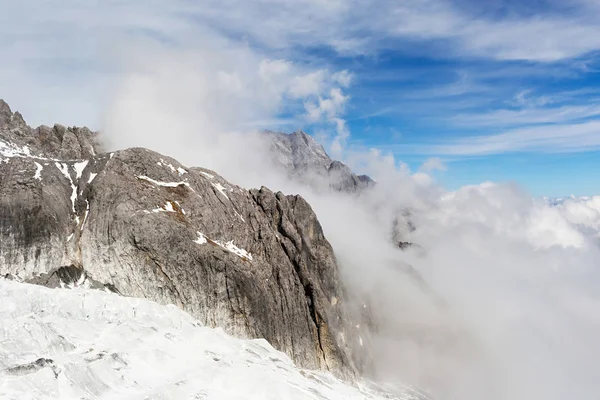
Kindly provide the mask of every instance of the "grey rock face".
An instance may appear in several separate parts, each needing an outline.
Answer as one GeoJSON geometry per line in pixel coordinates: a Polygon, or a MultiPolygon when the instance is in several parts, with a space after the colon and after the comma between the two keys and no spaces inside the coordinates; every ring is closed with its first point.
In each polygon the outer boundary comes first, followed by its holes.
{"type": "Polygon", "coordinates": [[[275,162],[283,167],[293,178],[312,185],[319,185],[324,182],[334,190],[343,192],[356,193],[374,184],[373,180],[365,175],[358,176],[353,173],[350,168],[341,162],[332,160],[327,154],[322,146],[309,135],[301,131],[288,134],[279,132],[265,131],[264,135],[270,140],[272,155],[275,162]]]}
{"type": "Polygon", "coordinates": [[[264,338],[303,367],[328,370],[351,379],[356,371],[347,342],[356,342],[345,310],[344,295],[334,254],[310,205],[301,197],[274,193],[266,188],[247,190],[230,183],[211,170],[184,167],[175,160],[145,149],[137,148],[106,154],[96,154],[94,135],[84,129],[56,127],[32,130],[0,106],[2,116],[0,122],[0,275],[49,286],[83,285],[116,291],[127,296],[143,297],[162,303],[173,303],[189,312],[208,326],[221,327],[230,334],[246,338],[264,338]]]}
{"type": "Polygon", "coordinates": [[[328,168],[332,161],[326,153],[323,147],[318,143],[309,135],[301,131],[297,131],[290,134],[268,131],[263,132],[272,141],[272,148],[277,161],[281,163],[287,170],[300,172],[311,171],[320,171],[328,168]]]}

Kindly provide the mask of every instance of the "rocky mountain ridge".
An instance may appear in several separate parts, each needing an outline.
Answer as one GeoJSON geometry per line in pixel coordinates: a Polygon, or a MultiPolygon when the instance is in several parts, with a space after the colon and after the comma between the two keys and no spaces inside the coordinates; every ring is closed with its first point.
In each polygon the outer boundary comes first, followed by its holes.
{"type": "Polygon", "coordinates": [[[310,205],[301,196],[287,196],[265,188],[246,190],[228,182],[213,171],[183,166],[173,159],[142,148],[103,153],[96,134],[85,128],[45,127],[29,128],[19,113],[13,113],[5,102],[0,101],[0,276],[52,286],[79,285],[103,288],[129,296],[146,298],[165,304],[176,304],[208,326],[221,327],[233,335],[244,338],[265,338],[276,348],[286,353],[301,367],[328,370],[346,378],[355,377],[357,370],[353,355],[361,347],[360,329],[355,327],[344,306],[345,295],[334,253],[310,205]]]}

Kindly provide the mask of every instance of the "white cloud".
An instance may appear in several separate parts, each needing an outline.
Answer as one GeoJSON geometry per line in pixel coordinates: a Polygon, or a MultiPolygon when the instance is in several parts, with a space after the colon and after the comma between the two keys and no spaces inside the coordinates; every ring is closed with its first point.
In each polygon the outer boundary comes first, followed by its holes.
{"type": "Polygon", "coordinates": [[[279,76],[287,74],[292,67],[291,63],[288,61],[279,59],[277,60],[265,60],[261,61],[259,69],[260,74],[263,79],[268,80],[274,76],[279,76]]]}
{"type": "Polygon", "coordinates": [[[345,53],[360,53],[377,51],[381,39],[418,40],[445,40],[452,45],[454,51],[465,55],[498,59],[546,61],[552,61],[575,57],[600,48],[599,28],[596,22],[599,12],[597,8],[584,4],[575,5],[570,12],[572,16],[544,15],[544,9],[537,10],[542,14],[536,17],[520,16],[516,13],[499,19],[493,19],[469,14],[466,8],[439,0],[416,1],[411,0],[400,3],[390,0],[341,2],[329,2],[305,0],[292,3],[279,0],[260,2],[235,2],[236,14],[229,12],[233,4],[210,3],[210,12],[199,11],[213,25],[222,24],[237,32],[244,32],[263,45],[280,49],[299,44],[326,45],[345,53]],[[262,24],[254,24],[259,18],[262,24]]]}
{"type": "Polygon", "coordinates": [[[416,172],[416,173],[412,175],[412,177],[417,184],[423,186],[428,186],[434,183],[434,181],[432,177],[428,174],[424,172],[416,172]]]}
{"type": "Polygon", "coordinates": [[[342,159],[344,155],[343,152],[346,146],[348,138],[351,136],[346,124],[346,121],[340,118],[333,118],[336,128],[336,134],[330,147],[332,155],[335,159],[342,159]]]}
{"type": "Polygon", "coordinates": [[[316,122],[324,118],[331,120],[337,117],[343,113],[345,105],[348,101],[350,97],[344,94],[340,88],[332,88],[329,93],[329,97],[320,97],[315,101],[310,100],[305,103],[305,107],[307,112],[307,116],[310,121],[316,122]]]}
{"type": "MultiPolygon", "coordinates": [[[[191,49],[213,43],[213,50],[231,45],[253,51],[261,62],[259,75],[263,81],[264,98],[253,88],[243,87],[246,78],[224,68],[216,78],[227,91],[261,96],[261,102],[270,102],[269,109],[294,114],[297,109],[292,100],[304,100],[307,122],[328,120],[330,127],[336,127],[335,118],[341,118],[348,100],[347,89],[354,78],[348,70],[337,71],[305,57],[304,49],[330,47],[342,54],[370,53],[418,44],[421,51],[428,52],[428,41],[445,44],[449,50],[447,54],[498,59],[524,59],[536,61],[550,61],[576,57],[599,48],[598,8],[584,2],[573,6],[571,16],[543,15],[536,18],[517,15],[494,19],[470,15],[466,9],[438,0],[416,1],[368,0],[340,1],[303,0],[295,2],[281,0],[188,2],[183,0],[143,2],[136,0],[125,3],[114,1],[83,3],[70,0],[59,5],[33,0],[10,3],[0,17],[0,51],[4,56],[0,71],[0,82],[3,97],[28,117],[33,125],[58,121],[100,128],[102,105],[110,103],[110,90],[120,74],[122,54],[143,38],[181,49],[191,49]]],[[[598,115],[594,105],[516,111],[502,110],[484,115],[459,115],[453,122],[457,124],[492,125],[498,121],[512,124],[557,122],[598,115]]],[[[481,89],[465,73],[455,84],[437,90],[433,96],[452,96],[481,89]]],[[[251,118],[247,115],[244,124],[277,119],[276,112],[268,111],[251,118]]],[[[526,95],[516,101],[531,101],[526,95]]]]}
{"type": "Polygon", "coordinates": [[[532,152],[559,153],[582,152],[600,149],[600,121],[590,121],[578,124],[555,125],[528,127],[511,130],[502,133],[483,136],[462,137],[445,143],[431,144],[419,144],[395,147],[404,151],[410,151],[422,154],[451,155],[480,155],[527,151],[532,152]]]}
{"type": "Polygon", "coordinates": [[[595,196],[590,198],[574,198],[568,199],[561,204],[557,206],[563,215],[565,219],[582,230],[596,235],[600,240],[600,196],[595,196]]]}
{"type": "Polygon", "coordinates": [[[259,69],[259,74],[261,79],[266,82],[277,82],[282,79],[288,79],[288,76],[291,70],[294,68],[292,63],[288,61],[280,59],[276,60],[265,59],[260,62],[259,69]]]}
{"type": "Polygon", "coordinates": [[[423,171],[445,171],[447,168],[443,161],[439,158],[435,157],[427,159],[420,168],[423,171]]]}
{"type": "MultiPolygon", "coordinates": [[[[600,330],[600,320],[594,311],[600,302],[596,261],[600,254],[597,231],[587,231],[567,218],[563,210],[534,200],[517,187],[490,183],[463,188],[450,194],[439,190],[425,173],[410,174],[404,165],[397,166],[393,157],[374,151],[355,155],[362,158],[366,171],[378,181],[374,190],[352,199],[341,196],[322,196],[304,192],[317,214],[341,264],[352,295],[368,297],[378,334],[369,338],[374,347],[377,373],[391,380],[401,375],[405,380],[433,390],[439,397],[500,400],[561,399],[577,385],[580,398],[592,399],[598,388],[597,373],[590,368],[600,354],[595,343],[600,330]],[[416,231],[399,223],[397,239],[419,245],[400,252],[390,240],[390,225],[396,215],[407,215],[416,231]],[[425,289],[402,272],[407,263],[425,279],[425,289]]],[[[576,212],[588,225],[596,213],[576,212]]]]}
{"type": "Polygon", "coordinates": [[[580,248],[586,244],[586,237],[577,227],[564,217],[564,212],[559,208],[549,206],[542,202],[536,202],[529,198],[516,187],[488,182],[479,185],[465,186],[454,192],[446,193],[441,200],[442,207],[428,214],[427,218],[437,220],[447,228],[465,224],[481,224],[491,229],[494,235],[499,235],[516,242],[525,242],[537,249],[542,248],[550,248],[554,246],[580,248]]]}
{"type": "Polygon", "coordinates": [[[349,87],[352,81],[353,76],[352,75],[348,70],[343,70],[338,72],[337,72],[332,75],[332,79],[338,83],[343,87],[349,87]]]}
{"type": "Polygon", "coordinates": [[[297,98],[305,98],[311,96],[318,96],[324,91],[325,85],[325,81],[327,77],[327,72],[324,70],[319,70],[303,75],[294,77],[290,84],[289,92],[292,97],[297,98]]]}
{"type": "Polygon", "coordinates": [[[526,60],[548,62],[579,56],[599,48],[600,40],[598,35],[600,28],[596,22],[599,11],[583,5],[575,9],[571,17],[552,15],[544,15],[545,10],[539,9],[538,14],[532,17],[520,16],[516,13],[506,17],[494,19],[468,14],[465,9],[447,2],[427,0],[429,1],[409,1],[387,9],[383,25],[399,37],[416,37],[425,40],[447,40],[454,45],[455,51],[467,55],[504,60],[526,60]]]}
{"type": "Polygon", "coordinates": [[[520,91],[515,95],[514,102],[515,105],[520,107],[531,108],[542,107],[553,103],[556,101],[550,96],[534,96],[532,90],[528,89],[525,89],[520,91]]]}
{"type": "Polygon", "coordinates": [[[575,120],[600,116],[600,106],[592,104],[584,105],[568,105],[559,107],[525,108],[518,110],[513,110],[501,109],[490,112],[486,112],[470,114],[462,114],[450,119],[450,122],[462,126],[494,126],[519,125],[551,123],[563,123],[575,120]]]}
{"type": "Polygon", "coordinates": [[[341,52],[354,53],[377,51],[380,39],[419,40],[445,40],[452,45],[454,51],[465,55],[498,59],[518,60],[551,61],[575,57],[600,48],[600,28],[596,23],[599,12],[597,8],[582,4],[573,7],[571,16],[544,15],[542,9],[538,10],[542,14],[535,17],[513,15],[497,19],[493,19],[469,14],[466,9],[441,0],[416,1],[411,0],[400,3],[391,0],[340,2],[300,1],[293,4],[279,0],[260,2],[236,2],[237,13],[233,14],[229,12],[231,4],[224,5],[213,3],[208,17],[212,23],[224,22],[236,31],[248,33],[257,41],[269,47],[282,48],[299,44],[309,44],[330,46],[341,52]],[[254,24],[260,15],[262,24],[254,24]]]}
{"type": "Polygon", "coordinates": [[[221,90],[229,91],[235,94],[239,94],[243,92],[244,88],[239,76],[237,73],[230,73],[222,71],[217,71],[217,77],[218,85],[221,90]]]}
{"type": "MultiPolygon", "coordinates": [[[[335,87],[329,90],[328,97],[320,96],[316,99],[312,99],[305,101],[304,106],[306,113],[306,119],[313,124],[319,124],[334,128],[335,134],[323,135],[325,140],[328,141],[327,137],[332,138],[329,147],[330,151],[335,159],[345,159],[344,150],[348,141],[350,134],[346,121],[341,117],[344,113],[346,105],[350,98],[350,96],[344,94],[341,88],[335,87]]],[[[335,79],[336,83],[339,80],[335,79]]]]}

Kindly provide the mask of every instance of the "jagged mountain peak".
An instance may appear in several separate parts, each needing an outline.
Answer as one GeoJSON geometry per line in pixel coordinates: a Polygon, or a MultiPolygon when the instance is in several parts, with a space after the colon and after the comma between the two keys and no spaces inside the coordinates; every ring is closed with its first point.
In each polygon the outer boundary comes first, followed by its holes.
{"type": "Polygon", "coordinates": [[[266,137],[270,140],[272,156],[275,162],[284,168],[290,176],[313,186],[328,186],[334,190],[353,193],[359,192],[373,183],[372,179],[365,175],[358,176],[346,165],[340,161],[332,160],[323,147],[310,135],[301,130],[289,134],[281,132],[265,131],[266,137]]]}
{"type": "Polygon", "coordinates": [[[13,129],[27,126],[21,114],[17,111],[13,112],[7,102],[0,98],[0,129],[13,129]]]}
{"type": "Polygon", "coordinates": [[[301,170],[313,167],[318,167],[327,168],[332,161],[321,144],[315,141],[311,136],[300,130],[290,134],[279,132],[265,131],[265,135],[271,140],[272,150],[276,160],[289,170],[301,170]]]}
{"type": "Polygon", "coordinates": [[[0,100],[0,143],[10,144],[12,146],[17,146],[32,155],[44,158],[66,160],[87,159],[102,151],[103,147],[100,142],[97,132],[92,131],[86,127],[66,127],[57,123],[52,127],[42,125],[34,129],[29,127],[19,112],[13,112],[10,107],[4,100],[0,100]]]}
{"type": "Polygon", "coordinates": [[[0,117],[6,117],[7,115],[10,116],[12,115],[12,111],[10,107],[6,102],[5,100],[0,98],[0,117]]]}

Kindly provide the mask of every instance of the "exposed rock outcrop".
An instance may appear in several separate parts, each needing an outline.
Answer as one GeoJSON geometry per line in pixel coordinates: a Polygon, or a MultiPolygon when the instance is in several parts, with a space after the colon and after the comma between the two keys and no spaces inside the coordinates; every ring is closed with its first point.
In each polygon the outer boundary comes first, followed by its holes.
{"type": "Polygon", "coordinates": [[[288,134],[279,132],[265,131],[264,134],[271,143],[271,152],[275,163],[283,167],[292,178],[316,186],[325,183],[334,190],[342,192],[357,193],[375,183],[369,176],[354,174],[350,168],[341,162],[332,160],[321,145],[309,135],[301,131],[288,134]]]}
{"type": "Polygon", "coordinates": [[[344,294],[333,252],[310,205],[301,197],[274,193],[266,188],[247,190],[231,184],[214,172],[200,168],[187,168],[175,160],[145,149],[138,148],[100,154],[95,134],[85,128],[29,128],[18,113],[12,113],[4,101],[0,103],[0,275],[52,286],[87,284],[119,293],[178,305],[209,326],[218,326],[239,337],[265,338],[276,348],[285,352],[301,367],[325,369],[350,379],[356,372],[349,347],[353,332],[344,309],[344,294]]]}

